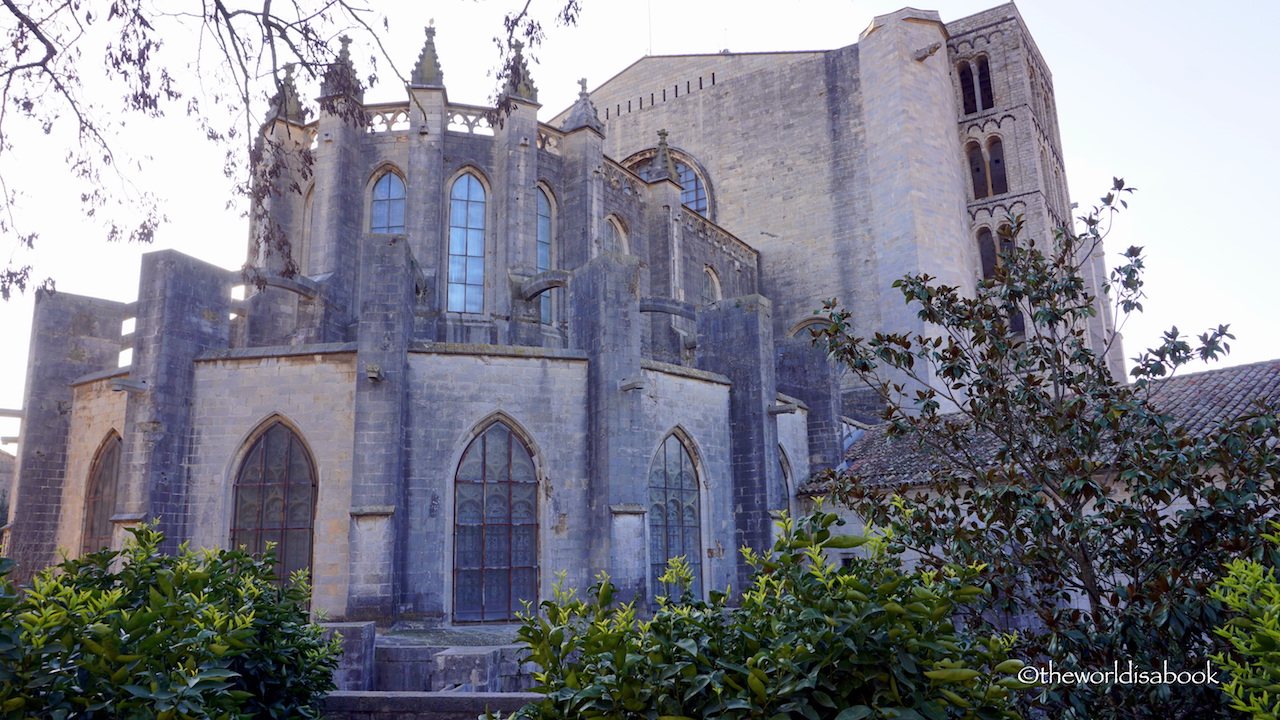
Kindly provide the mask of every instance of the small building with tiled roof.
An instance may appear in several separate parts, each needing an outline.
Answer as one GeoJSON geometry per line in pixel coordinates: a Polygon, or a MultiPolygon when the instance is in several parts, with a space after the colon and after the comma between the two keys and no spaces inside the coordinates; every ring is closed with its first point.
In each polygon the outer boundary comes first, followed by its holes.
{"type": "MultiPolygon", "coordinates": [[[[1273,403],[1280,403],[1280,358],[1260,362],[1178,375],[1152,382],[1150,400],[1156,409],[1173,417],[1176,425],[1185,428],[1192,437],[1201,437],[1219,425],[1244,415],[1260,400],[1273,403]]],[[[841,474],[870,486],[899,488],[928,485],[935,471],[946,470],[951,464],[946,457],[935,453],[910,436],[890,436],[887,423],[868,428],[847,450],[841,474]]],[[[822,496],[830,487],[825,476],[816,476],[801,486],[799,494],[810,497],[822,496]]],[[[995,437],[986,442],[974,442],[980,461],[984,455],[993,459],[998,449],[995,437]]]]}

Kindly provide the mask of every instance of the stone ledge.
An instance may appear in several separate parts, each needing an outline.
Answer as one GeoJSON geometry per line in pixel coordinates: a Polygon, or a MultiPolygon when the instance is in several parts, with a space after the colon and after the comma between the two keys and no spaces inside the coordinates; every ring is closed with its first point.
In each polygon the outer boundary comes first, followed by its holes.
{"type": "Polygon", "coordinates": [[[195,358],[195,362],[237,359],[254,359],[261,358],[340,354],[354,353],[357,349],[357,343],[353,342],[343,343],[319,343],[284,346],[270,346],[214,350],[202,353],[195,358]]]}
{"type": "Polygon", "coordinates": [[[721,374],[658,361],[649,359],[641,359],[640,364],[641,369],[710,382],[726,385],[732,385],[731,379],[721,374]]]}
{"type": "Polygon", "coordinates": [[[492,344],[476,344],[415,341],[409,344],[409,353],[430,354],[513,357],[570,360],[588,360],[588,355],[582,351],[528,346],[507,346],[492,344]]]}

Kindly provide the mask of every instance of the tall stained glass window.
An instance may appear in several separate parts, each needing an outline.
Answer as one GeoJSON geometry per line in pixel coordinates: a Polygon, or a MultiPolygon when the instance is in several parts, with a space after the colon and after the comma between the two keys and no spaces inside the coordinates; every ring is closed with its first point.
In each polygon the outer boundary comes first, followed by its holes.
{"type": "Polygon", "coordinates": [[[405,213],[405,184],[398,175],[388,171],[375,183],[370,208],[370,233],[403,233],[405,213]]]}
{"type": "Polygon", "coordinates": [[[669,435],[656,454],[649,469],[648,490],[648,512],[651,575],[650,580],[651,600],[659,594],[679,599],[679,588],[662,584],[657,579],[665,573],[669,559],[684,556],[694,574],[690,590],[694,597],[702,597],[701,574],[700,506],[698,480],[692,459],[686,447],[675,435],[669,435]]]}
{"type": "MultiPolygon", "coordinates": [[[[536,269],[539,273],[551,270],[552,221],[551,204],[544,190],[539,189],[537,196],[538,205],[537,212],[537,258],[536,269]]],[[[540,296],[541,309],[541,323],[550,324],[552,320],[552,312],[551,299],[547,291],[540,296]]]]}
{"type": "Polygon", "coordinates": [[[481,313],[484,308],[485,214],[485,191],[479,180],[469,172],[456,180],[452,186],[449,219],[449,257],[447,310],[455,312],[481,313]]]}
{"type": "Polygon", "coordinates": [[[459,621],[496,621],[513,619],[516,612],[523,609],[523,601],[536,603],[538,576],[538,529],[537,472],[530,452],[505,424],[496,421],[468,446],[458,467],[455,483],[454,575],[454,620],[459,621]]]}
{"type": "Polygon", "coordinates": [[[253,553],[264,553],[269,543],[275,543],[278,577],[287,578],[296,570],[311,570],[312,544],[317,485],[314,464],[309,453],[295,433],[278,420],[255,440],[237,472],[234,489],[234,514],[231,535],[231,547],[243,547],[253,553]]]}
{"type": "Polygon", "coordinates": [[[119,436],[112,433],[100,447],[91,469],[87,487],[82,544],[82,555],[98,551],[110,546],[112,531],[111,517],[114,513],[120,467],[122,442],[119,436]]]}

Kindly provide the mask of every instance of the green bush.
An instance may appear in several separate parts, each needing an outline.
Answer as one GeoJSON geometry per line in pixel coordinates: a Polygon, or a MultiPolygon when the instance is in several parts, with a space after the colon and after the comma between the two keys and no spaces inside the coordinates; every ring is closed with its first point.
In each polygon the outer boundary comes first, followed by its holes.
{"type": "MultiPolygon", "coordinates": [[[[1019,661],[1004,659],[1009,639],[974,637],[956,629],[953,619],[960,605],[983,591],[965,583],[972,571],[957,567],[941,573],[908,573],[879,540],[871,540],[869,556],[842,570],[829,563],[823,550],[864,545],[866,539],[830,532],[837,516],[820,512],[798,522],[783,518],[779,538],[769,558],[743,551],[757,573],[736,607],[728,606],[726,593],[712,592],[709,603],[686,597],[679,604],[662,597],[651,620],[638,619],[635,603],[614,606],[614,588],[604,576],[584,600],[557,585],[555,599],[541,603],[541,614],[526,616],[519,635],[542,670],[534,676],[546,698],[517,712],[518,718],[728,718],[767,717],[851,720],[878,718],[922,720],[1018,717],[1009,709],[1010,691],[1027,687],[1007,675],[1023,667],[1019,661]]],[[[663,581],[688,582],[687,565],[675,560],[663,581]]]]}
{"type": "MultiPolygon", "coordinates": [[[[20,598],[6,582],[0,590],[0,718],[244,718],[319,717],[318,700],[334,688],[332,675],[340,651],[336,642],[324,642],[321,629],[307,620],[308,587],[300,577],[282,586],[277,583],[271,558],[260,559],[241,551],[181,549],[175,557],[158,553],[161,534],[152,527],[139,528],[121,552],[104,551],[64,562],[39,574],[20,598]]],[[[10,560],[0,560],[0,578],[14,567],[10,560]]]]}
{"type": "MultiPolygon", "coordinates": [[[[1222,687],[1235,709],[1248,713],[1255,720],[1276,720],[1280,715],[1280,585],[1273,569],[1251,560],[1237,559],[1226,564],[1227,574],[1211,591],[1211,596],[1238,615],[1216,630],[1217,634],[1228,641],[1233,652],[1215,655],[1213,659],[1229,673],[1230,679],[1222,687]]],[[[1280,544],[1280,534],[1270,534],[1262,536],[1273,544],[1280,544]]]]}

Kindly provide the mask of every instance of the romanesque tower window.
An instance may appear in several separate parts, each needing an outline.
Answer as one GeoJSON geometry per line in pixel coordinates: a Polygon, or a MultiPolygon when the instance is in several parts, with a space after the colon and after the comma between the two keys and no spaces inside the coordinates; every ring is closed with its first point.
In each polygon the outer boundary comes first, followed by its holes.
{"type": "Polygon", "coordinates": [[[996,136],[989,140],[985,151],[977,141],[971,141],[966,147],[966,156],[970,167],[974,199],[982,199],[989,196],[1008,193],[1009,189],[1002,141],[996,136]]]}
{"type": "Polygon", "coordinates": [[[982,275],[983,280],[988,280],[994,277],[998,263],[995,245],[991,230],[985,227],[979,230],[977,237],[982,275]]]}
{"type": "Polygon", "coordinates": [[[984,56],[979,56],[976,61],[977,71],[977,85],[979,105],[981,110],[987,110],[994,107],[994,102],[989,63],[988,58],[984,56]]]}
{"type": "Polygon", "coordinates": [[[966,151],[967,157],[971,172],[974,199],[982,199],[990,195],[987,173],[986,161],[980,145],[975,142],[969,142],[966,151]]]}
{"type": "Polygon", "coordinates": [[[486,194],[483,186],[474,175],[467,173],[456,180],[452,187],[449,220],[449,255],[447,311],[481,313],[484,307],[485,217],[486,194]]]}
{"type": "Polygon", "coordinates": [[[269,543],[274,543],[277,557],[276,574],[283,579],[300,570],[311,571],[313,533],[317,488],[317,474],[310,454],[298,436],[284,423],[276,421],[256,438],[241,464],[235,478],[233,508],[234,513],[230,539],[232,547],[243,547],[251,553],[264,553],[269,543]]]}
{"type": "MultiPolygon", "coordinates": [[[[550,200],[544,190],[539,189],[537,195],[537,256],[536,269],[538,273],[545,272],[551,269],[552,230],[552,213],[550,200]]],[[[543,293],[540,298],[540,306],[541,323],[548,324],[552,323],[552,308],[549,293],[543,293]]]]}
{"type": "Polygon", "coordinates": [[[977,112],[977,96],[975,92],[973,71],[968,61],[962,61],[958,67],[958,73],[961,86],[961,90],[963,105],[963,113],[970,114],[977,112]]]}
{"type": "Polygon", "coordinates": [[[459,621],[511,620],[523,607],[523,601],[537,602],[538,564],[538,478],[532,455],[523,442],[503,422],[495,422],[470,443],[463,455],[455,479],[454,578],[454,620],[459,621]]]}
{"type": "Polygon", "coordinates": [[[992,138],[988,144],[988,155],[990,166],[991,194],[1003,194],[1008,192],[1007,176],[1004,158],[1002,141],[998,138],[992,138]]]}
{"type": "Polygon", "coordinates": [[[375,183],[370,208],[370,233],[403,233],[405,213],[405,186],[403,180],[393,172],[387,172],[375,183]]]}
{"type": "Polygon", "coordinates": [[[98,551],[110,546],[112,531],[111,519],[114,511],[121,457],[122,442],[120,436],[112,433],[99,448],[90,473],[86,490],[84,522],[82,537],[82,555],[98,551]]]}
{"type": "Polygon", "coordinates": [[[962,60],[957,65],[957,72],[959,79],[962,98],[963,111],[966,115],[994,108],[994,100],[989,61],[986,56],[980,56],[974,60],[962,60]]]}
{"type": "Polygon", "coordinates": [[[673,558],[684,557],[693,572],[693,583],[689,589],[694,597],[701,597],[701,555],[699,482],[690,452],[675,434],[670,434],[664,441],[653,459],[649,472],[648,515],[651,572],[649,585],[651,601],[659,595],[679,598],[679,588],[662,585],[658,579],[666,572],[668,561],[673,558]]]}

